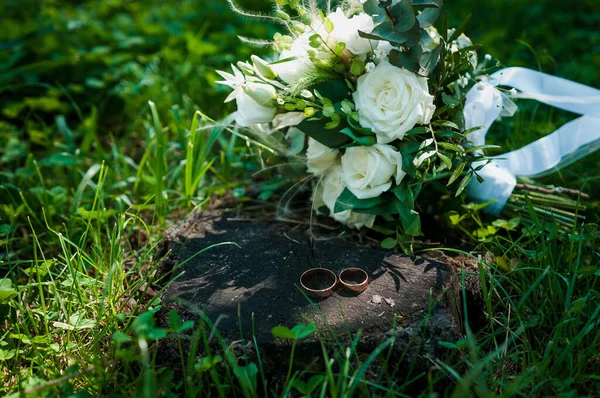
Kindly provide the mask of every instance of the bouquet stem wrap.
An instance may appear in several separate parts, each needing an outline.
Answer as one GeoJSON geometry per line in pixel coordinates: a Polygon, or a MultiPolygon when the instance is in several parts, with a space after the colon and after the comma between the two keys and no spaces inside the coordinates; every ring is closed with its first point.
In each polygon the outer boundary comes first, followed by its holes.
{"type": "Polygon", "coordinates": [[[541,177],[550,174],[584,157],[600,148],[600,90],[554,76],[520,67],[511,67],[499,71],[490,76],[490,80],[480,82],[468,92],[464,112],[466,129],[482,127],[469,135],[469,139],[475,146],[484,145],[486,134],[492,124],[503,112],[511,115],[511,101],[495,87],[500,86],[512,87],[520,91],[516,98],[534,99],[551,106],[578,114],[582,116],[562,126],[550,134],[517,150],[493,157],[490,163],[478,172],[485,179],[481,184],[474,178],[468,186],[468,195],[478,202],[497,201],[486,207],[487,212],[497,215],[501,212],[517,184],[516,176],[541,177]]]}

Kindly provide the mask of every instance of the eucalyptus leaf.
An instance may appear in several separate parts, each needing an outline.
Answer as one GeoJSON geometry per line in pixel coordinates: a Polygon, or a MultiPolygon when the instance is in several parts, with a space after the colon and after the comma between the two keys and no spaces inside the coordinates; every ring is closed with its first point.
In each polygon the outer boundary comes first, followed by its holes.
{"type": "Polygon", "coordinates": [[[438,6],[429,7],[425,8],[418,16],[417,14],[417,19],[421,27],[422,28],[426,28],[432,26],[437,20],[441,14],[443,4],[443,0],[435,0],[431,2],[438,6]]]}
{"type": "Polygon", "coordinates": [[[388,16],[391,16],[393,19],[393,26],[396,31],[400,32],[404,32],[410,30],[416,23],[414,10],[409,0],[401,0],[392,6],[388,8],[388,16]]]}

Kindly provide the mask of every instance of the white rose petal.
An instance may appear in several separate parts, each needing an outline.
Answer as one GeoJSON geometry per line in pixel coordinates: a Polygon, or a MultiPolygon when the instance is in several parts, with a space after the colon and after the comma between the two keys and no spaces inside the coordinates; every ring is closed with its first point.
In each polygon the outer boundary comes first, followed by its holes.
{"type": "Polygon", "coordinates": [[[330,217],[352,228],[359,229],[364,226],[371,228],[373,226],[376,216],[374,215],[353,212],[350,210],[345,210],[341,212],[334,213],[335,204],[338,198],[345,188],[342,166],[338,164],[329,171],[319,182],[314,193],[314,200],[313,204],[315,209],[325,206],[329,209],[330,217]]]}
{"type": "Polygon", "coordinates": [[[401,154],[389,145],[376,144],[372,146],[361,146],[348,148],[341,159],[343,172],[344,183],[348,188],[357,198],[362,199],[374,198],[389,190],[392,184],[392,176],[399,184],[406,174],[401,168],[402,164],[402,158],[401,154]]]}
{"type": "Polygon", "coordinates": [[[318,176],[322,175],[331,169],[339,163],[338,159],[339,157],[339,151],[330,148],[311,138],[308,141],[308,146],[306,154],[308,171],[313,174],[318,176]]]}
{"type": "MultiPolygon", "coordinates": [[[[341,8],[337,8],[336,12],[332,13],[327,16],[334,26],[333,31],[329,34],[329,39],[334,38],[338,43],[342,42],[345,43],[345,49],[356,55],[362,55],[372,52],[373,46],[370,40],[366,39],[360,37],[358,31],[371,32],[374,27],[373,19],[368,14],[363,13],[347,18],[341,8]]],[[[325,39],[326,35],[320,34],[325,39]]]]}
{"type": "Polygon", "coordinates": [[[356,91],[352,95],[359,114],[359,121],[362,126],[371,129],[377,136],[378,143],[383,144],[388,143],[396,139],[402,139],[407,131],[411,129],[417,124],[425,124],[429,123],[435,109],[433,98],[428,92],[427,79],[402,68],[395,67],[387,62],[383,61],[371,72],[359,77],[356,91]]]}

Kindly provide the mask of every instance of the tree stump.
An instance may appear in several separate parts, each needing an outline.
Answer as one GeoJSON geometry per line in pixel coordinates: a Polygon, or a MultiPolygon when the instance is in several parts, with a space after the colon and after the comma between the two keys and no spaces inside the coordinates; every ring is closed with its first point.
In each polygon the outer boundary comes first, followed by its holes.
{"type": "MultiPolygon", "coordinates": [[[[177,303],[178,309],[187,308],[185,318],[194,318],[200,309],[213,321],[218,320],[218,331],[227,342],[256,339],[264,360],[275,365],[285,358],[290,344],[273,338],[271,328],[280,325],[292,327],[300,323],[315,323],[318,327],[321,339],[334,336],[343,339],[362,329],[358,349],[368,353],[388,337],[396,335],[395,350],[409,363],[421,361],[417,368],[427,369],[432,363],[425,357],[445,357],[446,353],[439,341],[457,342],[462,336],[459,286],[453,266],[441,262],[363,246],[313,228],[313,239],[307,234],[308,225],[282,222],[269,222],[218,212],[205,212],[194,215],[171,231],[166,248],[170,251],[158,274],[170,273],[176,279],[162,295],[166,303],[177,303]],[[299,278],[304,271],[316,267],[327,268],[337,274],[346,267],[360,267],[371,276],[367,290],[357,295],[340,290],[327,299],[308,299],[299,288],[299,278]]],[[[320,342],[314,338],[302,341],[297,350],[309,359],[321,352],[320,342]]]]}

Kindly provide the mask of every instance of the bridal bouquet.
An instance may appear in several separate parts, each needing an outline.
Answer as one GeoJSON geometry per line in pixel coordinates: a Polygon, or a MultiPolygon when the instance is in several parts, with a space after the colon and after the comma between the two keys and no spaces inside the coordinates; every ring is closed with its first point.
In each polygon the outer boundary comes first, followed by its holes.
{"type": "Polygon", "coordinates": [[[427,184],[443,182],[457,196],[473,184],[482,201],[495,207],[496,214],[504,207],[516,185],[515,181],[506,198],[487,197],[477,186],[490,176],[495,189],[506,181],[493,174],[498,165],[484,155],[486,131],[498,116],[512,116],[517,108],[509,97],[518,94],[515,89],[498,89],[498,76],[488,76],[487,71],[498,65],[488,54],[480,61],[470,39],[463,33],[466,22],[454,29],[448,27],[445,18],[440,18],[443,0],[347,0],[319,7],[315,1],[276,0],[274,16],[265,17],[281,23],[287,30],[286,34],[277,33],[271,43],[276,53],[271,61],[252,56],[250,62],[238,62],[231,73],[217,71],[224,80],[219,82],[234,89],[225,102],[236,100],[235,122],[238,126],[278,137],[281,142],[300,136],[308,171],[313,177],[313,208],[353,228],[367,227],[402,236],[421,236],[419,210],[434,200],[419,195],[427,184]],[[439,30],[433,26],[440,19],[439,30]]]}

